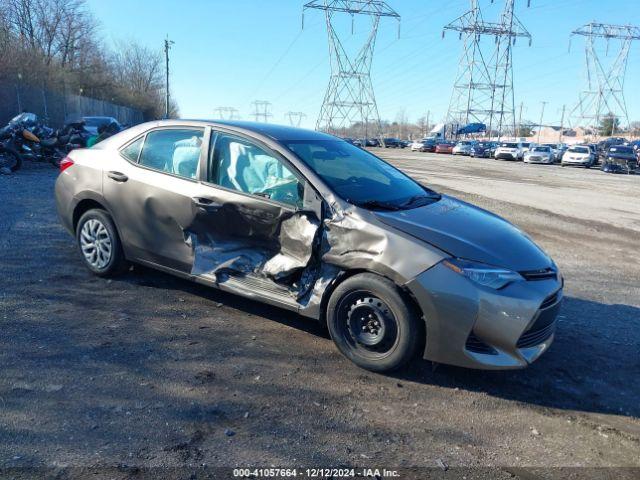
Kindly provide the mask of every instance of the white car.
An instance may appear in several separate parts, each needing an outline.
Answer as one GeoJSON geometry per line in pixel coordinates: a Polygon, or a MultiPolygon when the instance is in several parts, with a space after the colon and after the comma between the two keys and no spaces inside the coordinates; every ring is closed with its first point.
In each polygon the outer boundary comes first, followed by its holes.
{"type": "Polygon", "coordinates": [[[522,143],[508,142],[504,142],[499,144],[499,145],[495,152],[494,157],[496,159],[509,160],[513,160],[518,161],[523,160],[524,154],[524,148],[522,143]]]}
{"type": "Polygon", "coordinates": [[[412,152],[421,151],[424,147],[424,141],[422,140],[415,140],[409,145],[410,149],[412,152]]]}
{"type": "Polygon", "coordinates": [[[590,147],[585,145],[577,145],[569,148],[564,154],[561,161],[562,166],[582,166],[589,168],[595,164],[595,156],[590,147]]]}
{"type": "Polygon", "coordinates": [[[475,143],[471,141],[459,141],[454,147],[452,151],[452,155],[464,155],[469,156],[475,143]]]}
{"type": "Polygon", "coordinates": [[[526,163],[551,164],[555,163],[555,151],[549,146],[544,145],[542,146],[532,146],[531,149],[524,154],[524,162],[526,163]]]}

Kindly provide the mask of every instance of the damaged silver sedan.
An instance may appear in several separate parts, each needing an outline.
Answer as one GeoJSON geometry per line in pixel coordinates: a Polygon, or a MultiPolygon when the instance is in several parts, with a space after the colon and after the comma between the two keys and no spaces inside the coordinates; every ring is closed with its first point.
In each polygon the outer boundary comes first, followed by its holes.
{"type": "Polygon", "coordinates": [[[74,151],[62,163],[56,186],[57,208],[63,224],[75,236],[86,267],[99,276],[121,273],[131,261],[293,311],[326,324],[338,349],[358,366],[375,371],[387,371],[399,368],[418,354],[435,362],[482,369],[523,368],[538,358],[552,344],[564,282],[554,262],[525,234],[506,221],[482,209],[428,189],[370,153],[337,138],[322,133],[265,124],[176,120],[142,124],[112,137],[92,148],[74,151]]]}

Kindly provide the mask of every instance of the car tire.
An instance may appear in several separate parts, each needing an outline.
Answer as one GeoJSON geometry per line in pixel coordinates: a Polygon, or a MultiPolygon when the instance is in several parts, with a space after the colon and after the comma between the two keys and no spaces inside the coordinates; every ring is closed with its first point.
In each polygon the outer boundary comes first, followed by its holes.
{"type": "Polygon", "coordinates": [[[121,242],[113,221],[106,211],[99,209],[91,209],[84,213],[79,220],[76,229],[76,241],[86,267],[94,274],[101,277],[108,277],[117,275],[126,271],[128,264],[125,258],[121,242]]]}
{"type": "Polygon", "coordinates": [[[424,323],[409,301],[393,282],[376,274],[364,273],[352,276],[339,285],[332,294],[328,302],[326,317],[328,330],[339,351],[359,367],[375,372],[389,372],[399,369],[415,357],[425,338],[424,323]]]}

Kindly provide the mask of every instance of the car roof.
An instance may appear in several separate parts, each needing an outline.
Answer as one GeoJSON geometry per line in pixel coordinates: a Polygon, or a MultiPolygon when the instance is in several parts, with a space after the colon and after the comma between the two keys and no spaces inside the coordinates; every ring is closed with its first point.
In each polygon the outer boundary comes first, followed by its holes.
{"type": "Polygon", "coordinates": [[[245,121],[215,120],[199,120],[213,127],[216,125],[242,129],[264,135],[278,141],[313,140],[335,140],[339,138],[322,132],[282,125],[257,122],[245,121]]]}

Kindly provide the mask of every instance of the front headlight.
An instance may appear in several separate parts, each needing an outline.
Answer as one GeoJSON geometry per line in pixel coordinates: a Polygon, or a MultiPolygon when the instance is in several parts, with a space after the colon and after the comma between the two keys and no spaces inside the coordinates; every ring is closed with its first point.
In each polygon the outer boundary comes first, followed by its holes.
{"type": "Polygon", "coordinates": [[[497,290],[503,288],[513,282],[523,280],[523,277],[518,273],[510,270],[461,259],[452,258],[443,261],[444,265],[455,272],[466,277],[477,284],[497,290]]]}

